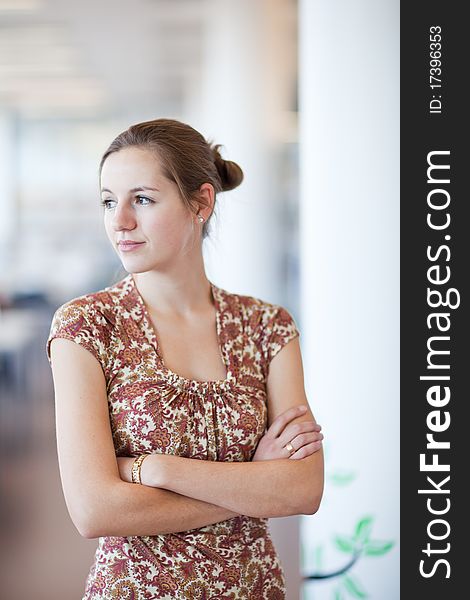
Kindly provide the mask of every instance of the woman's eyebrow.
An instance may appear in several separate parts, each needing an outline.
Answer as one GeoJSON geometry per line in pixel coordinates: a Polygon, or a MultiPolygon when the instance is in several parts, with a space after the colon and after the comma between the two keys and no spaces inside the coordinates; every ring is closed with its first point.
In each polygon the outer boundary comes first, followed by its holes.
{"type": "MultiPolygon", "coordinates": [[[[147,186],[138,186],[140,187],[135,187],[129,190],[132,193],[139,191],[143,191],[147,190],[158,191],[156,192],[160,191],[156,188],[151,187],[147,186]]],[[[104,192],[113,193],[110,189],[106,188],[102,188],[101,191],[104,192]]]]}

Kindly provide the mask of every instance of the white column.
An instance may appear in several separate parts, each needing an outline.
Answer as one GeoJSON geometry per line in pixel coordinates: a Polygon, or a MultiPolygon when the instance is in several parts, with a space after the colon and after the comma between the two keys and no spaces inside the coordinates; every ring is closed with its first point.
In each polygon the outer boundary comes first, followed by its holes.
{"type": "Polygon", "coordinates": [[[14,255],[14,241],[18,234],[18,199],[16,195],[17,172],[18,166],[16,151],[17,142],[15,129],[16,122],[14,113],[6,110],[0,110],[0,117],[0,231],[0,274],[0,279],[7,288],[9,283],[5,281],[5,274],[10,273],[11,269],[7,267],[14,255]]]}
{"type": "MultiPolygon", "coordinates": [[[[307,571],[333,571],[348,562],[349,556],[335,548],[335,535],[351,536],[362,517],[374,515],[370,539],[394,541],[394,548],[382,556],[363,556],[349,572],[372,599],[393,600],[399,597],[399,141],[399,3],[394,0],[337,1],[299,0],[300,49],[300,145],[301,309],[304,363],[310,405],[325,433],[326,481],[323,503],[318,514],[302,517],[303,548],[307,571]],[[342,475],[344,485],[334,485],[342,475]]],[[[341,582],[341,578],[306,585],[304,599],[330,599],[341,582]]],[[[343,589],[340,597],[350,597],[343,589]]]]}
{"type": "Polygon", "coordinates": [[[279,35],[279,20],[286,8],[286,0],[277,0],[253,2],[249,0],[214,0],[206,4],[207,16],[202,78],[189,89],[186,114],[189,122],[206,136],[223,145],[223,156],[238,163],[244,171],[245,179],[239,188],[218,196],[218,206],[213,217],[211,239],[205,243],[205,255],[208,271],[222,287],[272,298],[281,296],[281,284],[279,274],[282,239],[282,224],[278,216],[280,200],[276,157],[286,101],[283,85],[286,75],[285,62],[288,52],[283,52],[282,28],[279,35]]]}

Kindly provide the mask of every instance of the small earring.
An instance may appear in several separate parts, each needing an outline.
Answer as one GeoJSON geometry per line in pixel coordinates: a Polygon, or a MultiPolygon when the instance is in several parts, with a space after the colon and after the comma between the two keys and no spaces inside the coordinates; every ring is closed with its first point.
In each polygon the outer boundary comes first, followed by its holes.
{"type": "Polygon", "coordinates": [[[204,218],[202,216],[198,216],[199,221],[202,222],[204,221],[204,218]]]}

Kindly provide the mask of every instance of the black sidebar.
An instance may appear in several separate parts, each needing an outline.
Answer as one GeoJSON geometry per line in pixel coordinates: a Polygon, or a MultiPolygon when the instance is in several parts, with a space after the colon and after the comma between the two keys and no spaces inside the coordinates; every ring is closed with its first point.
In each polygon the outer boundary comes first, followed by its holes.
{"type": "Polygon", "coordinates": [[[401,599],[451,600],[470,597],[470,560],[465,553],[470,549],[469,496],[467,491],[470,481],[470,424],[468,418],[470,363],[469,340],[470,214],[469,207],[470,139],[468,91],[470,23],[464,16],[465,3],[428,1],[402,2],[400,19],[401,171],[401,254],[401,333],[401,599]]]}

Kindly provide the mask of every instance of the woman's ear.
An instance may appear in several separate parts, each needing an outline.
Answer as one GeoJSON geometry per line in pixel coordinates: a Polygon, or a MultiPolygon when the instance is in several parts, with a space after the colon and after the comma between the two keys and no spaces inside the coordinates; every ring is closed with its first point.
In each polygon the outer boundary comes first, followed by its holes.
{"type": "Polygon", "coordinates": [[[214,207],[215,197],[215,193],[212,184],[208,183],[205,183],[200,186],[198,193],[198,197],[199,207],[197,213],[198,214],[202,213],[202,215],[206,221],[212,213],[214,207]]]}

